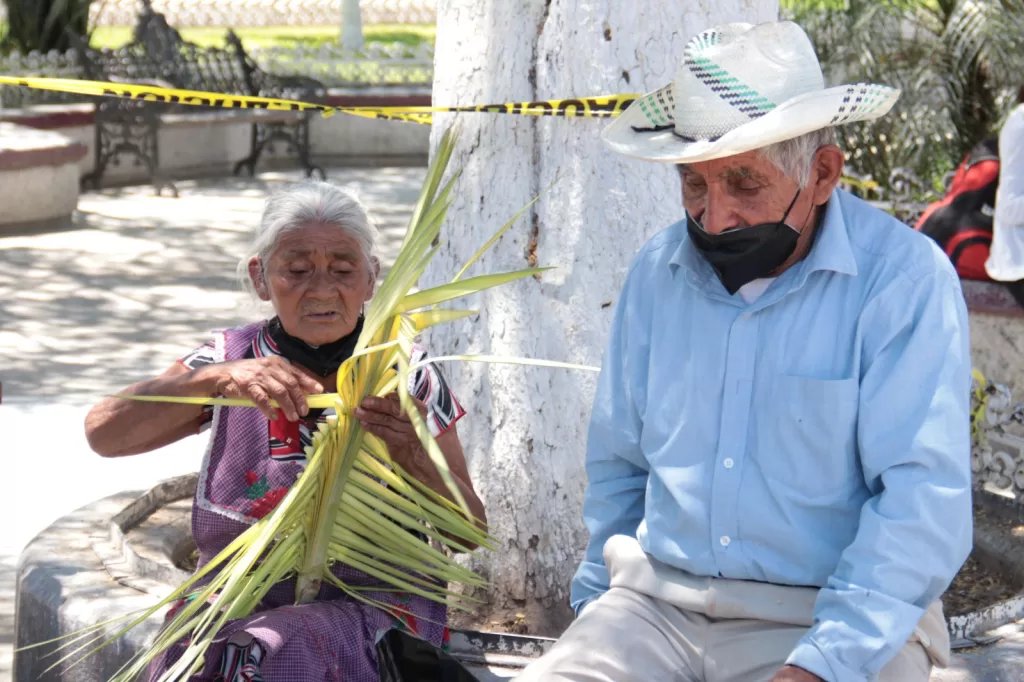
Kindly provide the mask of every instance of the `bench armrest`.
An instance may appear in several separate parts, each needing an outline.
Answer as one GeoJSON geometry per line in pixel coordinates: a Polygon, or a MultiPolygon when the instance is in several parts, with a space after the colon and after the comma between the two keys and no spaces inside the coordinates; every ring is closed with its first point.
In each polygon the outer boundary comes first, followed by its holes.
{"type": "Polygon", "coordinates": [[[280,75],[268,73],[261,70],[258,75],[259,90],[257,94],[264,97],[272,97],[315,102],[326,102],[327,96],[327,87],[319,81],[309,77],[297,75],[280,75]]]}

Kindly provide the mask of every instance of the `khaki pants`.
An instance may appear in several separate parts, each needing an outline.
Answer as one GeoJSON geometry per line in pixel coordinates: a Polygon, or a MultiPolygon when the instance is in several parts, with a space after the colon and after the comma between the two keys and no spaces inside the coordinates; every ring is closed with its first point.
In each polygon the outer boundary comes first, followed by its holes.
{"type": "MultiPolygon", "coordinates": [[[[605,545],[604,556],[610,575],[611,589],[589,605],[546,655],[526,668],[516,682],[767,682],[782,666],[794,647],[813,622],[813,606],[818,590],[744,581],[697,577],[660,563],[644,554],[635,539],[616,535],[605,545]]],[[[911,639],[881,673],[880,682],[927,682],[933,665],[947,666],[949,655],[949,640],[939,601],[929,608],[911,639]]]]}

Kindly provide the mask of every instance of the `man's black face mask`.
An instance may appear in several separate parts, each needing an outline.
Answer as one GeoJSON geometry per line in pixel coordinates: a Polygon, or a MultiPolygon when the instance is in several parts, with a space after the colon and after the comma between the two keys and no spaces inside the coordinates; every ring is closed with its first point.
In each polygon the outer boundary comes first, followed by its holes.
{"type": "Polygon", "coordinates": [[[799,189],[779,222],[764,223],[726,231],[714,235],[706,232],[701,225],[687,213],[687,230],[692,243],[713,268],[730,296],[747,283],[767,275],[782,265],[795,251],[799,237],[799,232],[785,223],[799,195],[799,189]]]}

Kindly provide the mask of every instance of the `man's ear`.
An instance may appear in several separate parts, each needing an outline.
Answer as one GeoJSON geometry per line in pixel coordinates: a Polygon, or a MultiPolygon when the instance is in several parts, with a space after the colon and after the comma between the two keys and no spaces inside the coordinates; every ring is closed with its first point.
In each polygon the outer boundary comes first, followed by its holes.
{"type": "Polygon", "coordinates": [[[265,278],[261,260],[257,257],[252,257],[248,264],[248,272],[256,293],[260,300],[265,301],[271,301],[271,296],[265,278]]]}
{"type": "Polygon", "coordinates": [[[835,145],[825,145],[815,152],[812,169],[812,186],[813,190],[812,203],[817,206],[825,205],[828,201],[841,178],[844,166],[845,158],[844,153],[841,148],[835,145]]]}

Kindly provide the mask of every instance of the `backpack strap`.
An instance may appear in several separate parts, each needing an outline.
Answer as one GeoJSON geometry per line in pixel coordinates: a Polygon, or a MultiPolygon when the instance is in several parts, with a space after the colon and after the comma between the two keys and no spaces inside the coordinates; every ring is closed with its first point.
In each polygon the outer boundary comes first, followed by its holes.
{"type": "Polygon", "coordinates": [[[984,268],[984,264],[990,250],[992,239],[992,233],[986,230],[970,229],[955,233],[946,244],[945,251],[961,277],[968,279],[983,280],[991,280],[984,268]],[[970,250],[970,257],[965,258],[965,254],[970,250]]]}

